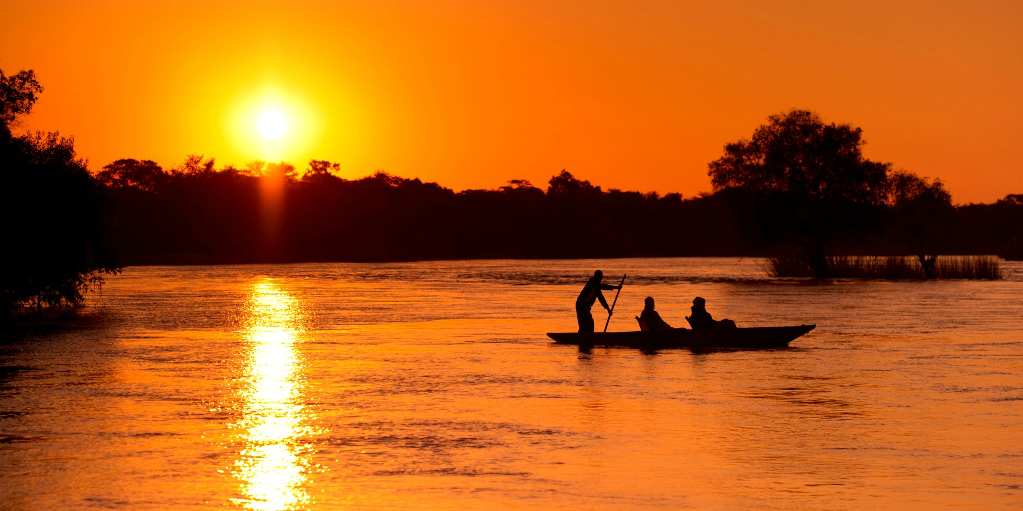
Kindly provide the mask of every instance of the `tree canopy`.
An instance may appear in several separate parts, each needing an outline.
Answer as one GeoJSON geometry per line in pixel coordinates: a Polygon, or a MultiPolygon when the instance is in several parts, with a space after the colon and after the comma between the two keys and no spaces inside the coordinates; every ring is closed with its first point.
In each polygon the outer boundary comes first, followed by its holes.
{"type": "Polygon", "coordinates": [[[723,156],[709,164],[709,174],[715,189],[735,187],[761,191],[783,192],[806,203],[837,203],[876,205],[883,201],[890,164],[870,161],[862,156],[862,130],[846,124],[825,123],[817,114],[803,110],[794,110],[768,117],[768,123],[757,128],[750,139],[727,144],[723,156]]]}
{"type": "Polygon", "coordinates": [[[76,156],[73,138],[62,137],[57,133],[32,133],[15,137],[9,128],[30,111],[41,88],[32,71],[22,71],[8,79],[0,70],[0,118],[3,122],[0,133],[0,214],[5,221],[4,248],[0,257],[0,313],[27,305],[74,306],[82,304],[84,290],[102,280],[102,275],[117,270],[112,243],[108,235],[105,188],[87,172],[85,161],[76,156]]]}
{"type": "Polygon", "coordinates": [[[29,114],[43,88],[36,78],[33,70],[23,70],[9,77],[0,69],[0,122],[8,129],[15,123],[18,117],[29,114]]]}
{"type": "Polygon", "coordinates": [[[917,257],[927,278],[934,278],[935,265],[938,255],[950,246],[948,233],[955,216],[955,210],[948,192],[940,179],[929,181],[909,172],[900,171],[890,174],[886,200],[889,211],[885,223],[886,227],[917,257]]]}
{"type": "Polygon", "coordinates": [[[862,130],[846,124],[826,123],[817,115],[805,110],[793,110],[787,113],[770,116],[767,123],[757,128],[750,139],[726,144],[723,156],[709,164],[709,172],[715,191],[734,188],[752,193],[759,204],[760,229],[768,229],[798,246],[798,256],[806,261],[816,276],[823,277],[828,275],[827,258],[829,245],[837,235],[862,230],[871,217],[871,209],[881,205],[885,198],[891,164],[870,161],[862,155],[862,130]]]}
{"type": "Polygon", "coordinates": [[[115,188],[135,188],[147,191],[154,191],[159,188],[165,183],[168,176],[164,173],[162,167],[152,160],[120,159],[103,167],[96,177],[107,186],[115,188]]]}

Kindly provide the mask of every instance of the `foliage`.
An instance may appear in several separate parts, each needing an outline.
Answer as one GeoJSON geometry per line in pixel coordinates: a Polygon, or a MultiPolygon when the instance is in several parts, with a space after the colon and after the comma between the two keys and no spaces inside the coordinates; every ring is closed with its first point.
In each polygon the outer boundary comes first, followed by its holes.
{"type": "Polygon", "coordinates": [[[560,174],[552,177],[549,181],[548,194],[574,195],[585,194],[600,194],[602,189],[598,186],[593,186],[589,181],[576,179],[572,174],[563,169],[560,174]]]}
{"type": "MultiPolygon", "coordinates": [[[[516,179],[497,189],[454,191],[436,184],[379,172],[356,180],[339,177],[339,164],[313,160],[301,175],[289,164],[254,162],[246,171],[230,167],[208,171],[166,173],[154,190],[142,185],[110,187],[117,213],[113,226],[124,260],[131,264],[255,262],[346,261],[495,258],[559,258],[746,255],[765,255],[784,238],[770,231],[751,232],[744,229],[763,213],[756,191],[732,187],[691,198],[603,189],[563,171],[553,177],[546,191],[516,179]]],[[[905,253],[907,236],[897,226],[914,224],[899,216],[910,213],[911,195],[885,188],[883,218],[888,229],[876,232],[866,249],[905,253]]],[[[961,215],[958,209],[948,229],[955,234],[941,247],[961,253],[973,253],[963,247],[992,247],[992,242],[971,237],[971,230],[960,231],[961,215]]],[[[966,208],[970,224],[1001,225],[993,216],[1003,212],[990,206],[966,208]]],[[[846,249],[849,237],[836,237],[834,247],[846,249]]],[[[998,241],[1000,232],[976,231],[998,241]]],[[[941,191],[935,182],[922,180],[928,189],[941,191]]]]}
{"type": "Polygon", "coordinates": [[[76,157],[73,139],[61,137],[56,133],[32,133],[15,137],[10,129],[20,115],[30,112],[36,94],[42,90],[31,72],[23,71],[14,76],[19,80],[3,79],[0,109],[4,114],[4,123],[0,128],[0,170],[4,184],[0,192],[0,213],[5,220],[5,247],[0,265],[0,311],[7,312],[23,306],[77,306],[83,304],[83,293],[88,287],[101,283],[103,275],[118,271],[107,227],[105,188],[89,174],[84,161],[76,157]]]}
{"type": "Polygon", "coordinates": [[[1023,194],[1010,194],[997,202],[994,207],[1008,212],[1008,214],[1004,214],[1010,221],[1009,225],[1014,226],[1008,238],[998,252],[1003,259],[1010,260],[1023,260],[1023,194]]]}
{"type": "Polygon", "coordinates": [[[97,174],[96,178],[105,185],[115,188],[135,188],[140,190],[152,192],[162,187],[169,177],[157,163],[151,160],[120,159],[103,167],[102,171],[97,174]]]}
{"type": "Polygon", "coordinates": [[[938,263],[935,269],[935,278],[945,279],[997,280],[1003,278],[1003,275],[998,258],[990,256],[962,256],[960,257],[947,257],[938,263]]]}
{"type": "MultiPolygon", "coordinates": [[[[962,279],[983,280],[993,280],[1003,278],[998,259],[990,256],[971,256],[945,257],[928,272],[918,259],[899,256],[837,256],[828,258],[829,272],[833,278],[882,280],[962,279]]],[[[773,257],[766,260],[765,269],[769,275],[778,278],[805,278],[814,276],[808,267],[800,260],[790,257],[773,257]]]]}
{"type": "Polygon", "coordinates": [[[185,161],[180,167],[176,167],[171,171],[178,174],[192,176],[207,176],[215,173],[215,158],[204,159],[204,155],[191,154],[186,157],[185,161]]]}
{"type": "Polygon", "coordinates": [[[868,161],[862,154],[862,130],[848,125],[826,124],[815,114],[801,109],[768,117],[768,123],[757,128],[750,139],[727,144],[723,156],[709,164],[709,173],[716,191],[735,187],[752,193],[758,209],[756,229],[770,231],[776,238],[789,240],[799,248],[799,255],[819,278],[828,276],[827,258],[829,245],[840,234],[861,232],[869,226],[875,210],[883,201],[890,164],[868,161]]]}
{"type": "Polygon", "coordinates": [[[1004,248],[1000,251],[999,256],[1006,260],[1013,260],[1018,261],[1023,260],[1023,236],[1014,236],[1005,244],[1004,248]]]}
{"type": "Polygon", "coordinates": [[[936,278],[936,262],[939,254],[949,246],[947,234],[955,215],[950,194],[945,190],[941,181],[937,179],[929,182],[924,178],[905,172],[896,172],[889,177],[887,202],[891,209],[885,225],[904,243],[909,251],[916,256],[927,278],[936,278]]]}
{"type": "Polygon", "coordinates": [[[1019,194],[1011,194],[991,204],[967,204],[956,207],[956,218],[951,231],[947,236],[956,245],[958,253],[983,254],[998,254],[1008,260],[1023,260],[1023,197],[1019,194]]]}
{"type": "Polygon", "coordinates": [[[125,260],[130,264],[159,263],[334,261],[369,261],[431,259],[720,255],[744,250],[719,197],[701,197],[685,200],[676,194],[663,196],[616,191],[605,192],[565,171],[554,177],[554,190],[547,192],[519,179],[497,190],[468,190],[457,193],[441,186],[379,172],[361,179],[342,179],[334,173],[340,166],[313,161],[300,178],[285,164],[282,172],[266,172],[270,165],[263,161],[249,166],[257,172],[229,168],[204,172],[176,172],[167,174],[155,190],[144,186],[111,187],[117,214],[113,226],[125,260]],[[705,239],[698,243],[678,233],[685,229],[705,239]],[[693,216],[706,219],[690,226],[686,223],[693,216]]]}
{"type": "Polygon", "coordinates": [[[310,161],[309,166],[302,175],[302,179],[323,179],[336,177],[340,172],[340,164],[331,162],[326,160],[314,160],[316,159],[310,161]]]}
{"type": "Polygon", "coordinates": [[[521,190],[536,190],[536,189],[529,180],[512,179],[514,180],[509,180],[507,185],[500,187],[500,190],[506,193],[510,193],[521,190]]]}
{"type": "Polygon", "coordinates": [[[0,70],[0,123],[7,129],[14,125],[19,117],[29,114],[43,88],[36,78],[33,70],[23,70],[9,77],[0,70]]]}

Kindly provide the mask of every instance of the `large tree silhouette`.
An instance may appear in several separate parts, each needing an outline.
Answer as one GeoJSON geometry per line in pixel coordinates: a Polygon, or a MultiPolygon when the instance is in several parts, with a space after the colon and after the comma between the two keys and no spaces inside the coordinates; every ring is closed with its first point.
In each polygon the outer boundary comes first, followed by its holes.
{"type": "Polygon", "coordinates": [[[845,124],[826,123],[814,113],[802,109],[768,117],[768,123],[757,128],[750,139],[727,144],[723,156],[709,164],[709,174],[716,192],[727,188],[737,188],[755,193],[762,227],[793,243],[797,249],[796,255],[805,261],[818,278],[829,276],[828,258],[830,245],[837,236],[862,229],[872,216],[872,209],[883,202],[890,164],[874,162],[863,157],[861,150],[863,142],[861,129],[845,124]]]}
{"type": "Polygon", "coordinates": [[[31,71],[22,71],[8,78],[0,71],[0,181],[0,214],[4,220],[4,248],[0,260],[0,311],[8,311],[25,305],[76,306],[83,303],[83,291],[90,285],[101,281],[103,274],[117,270],[104,219],[105,188],[88,173],[84,161],[75,155],[73,139],[61,137],[56,133],[34,133],[14,137],[11,128],[26,114],[30,112],[42,88],[31,71]]]}

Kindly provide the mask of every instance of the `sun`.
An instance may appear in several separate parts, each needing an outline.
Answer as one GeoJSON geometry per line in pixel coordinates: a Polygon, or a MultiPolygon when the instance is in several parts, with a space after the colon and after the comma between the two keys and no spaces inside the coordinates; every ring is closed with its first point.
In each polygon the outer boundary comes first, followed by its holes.
{"type": "Polygon", "coordinates": [[[263,112],[259,117],[257,123],[258,130],[264,138],[272,140],[279,139],[288,130],[288,121],[284,114],[279,111],[274,109],[270,109],[263,112]]]}

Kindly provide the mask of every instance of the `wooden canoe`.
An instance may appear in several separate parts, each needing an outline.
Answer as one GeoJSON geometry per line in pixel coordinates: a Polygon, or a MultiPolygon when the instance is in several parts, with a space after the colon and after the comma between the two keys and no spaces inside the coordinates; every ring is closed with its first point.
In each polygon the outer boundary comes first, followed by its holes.
{"type": "Polygon", "coordinates": [[[696,351],[726,349],[758,349],[786,347],[791,341],[814,329],[816,325],[734,328],[718,328],[694,330],[680,328],[657,331],[638,331],[583,334],[577,332],[565,333],[547,333],[557,344],[576,345],[583,347],[626,347],[647,350],[686,348],[696,351]]]}

